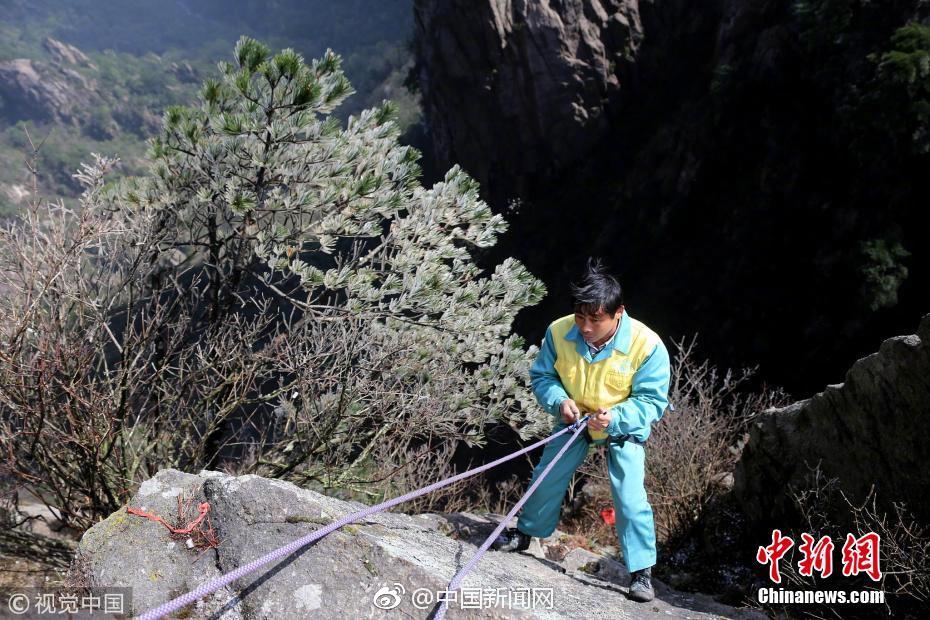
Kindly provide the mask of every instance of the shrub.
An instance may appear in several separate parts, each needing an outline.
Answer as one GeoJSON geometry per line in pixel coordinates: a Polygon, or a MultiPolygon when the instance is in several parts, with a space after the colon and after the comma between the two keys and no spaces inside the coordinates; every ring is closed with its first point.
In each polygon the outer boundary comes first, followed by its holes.
{"type": "Polygon", "coordinates": [[[545,288],[515,260],[507,259],[488,275],[473,263],[471,251],[493,245],[506,223],[478,198],[478,185],[456,166],[432,189],[419,186],[416,150],[400,145],[389,102],[350,118],[344,129],[329,115],[352,91],[333,52],[308,64],[291,49],[272,54],[264,45],[244,37],[236,46],[234,63],[222,63],[219,78],[205,81],[198,105],[168,109],[161,134],[151,141],[149,172],[141,177],[108,183],[107,174],[118,162],[101,156],[74,176],[85,187],[79,208],[33,203],[22,217],[0,231],[0,338],[0,440],[4,475],[42,500],[60,520],[81,531],[120,507],[140,482],[166,466],[189,471],[221,467],[357,493],[382,495],[399,487],[393,477],[412,456],[431,451],[431,467],[418,475],[446,470],[457,442],[482,445],[487,424],[505,421],[527,437],[540,432],[549,418],[531,407],[526,372],[530,351],[509,330],[516,311],[541,299],[545,288]]]}
{"type": "MultiPolygon", "coordinates": [[[[889,509],[882,509],[874,486],[865,497],[851,498],[839,490],[836,479],[826,479],[818,466],[810,469],[804,484],[790,490],[802,520],[803,530],[784,532],[796,542],[779,563],[782,585],[787,590],[875,590],[884,592],[885,606],[865,605],[855,608],[844,609],[843,617],[873,617],[877,616],[925,617],[930,604],[930,529],[911,514],[904,503],[894,501],[889,509]],[[882,575],[879,583],[863,576],[843,576],[839,560],[848,533],[858,536],[875,532],[880,538],[879,559],[882,575]],[[802,531],[811,534],[815,540],[828,535],[834,546],[833,576],[825,578],[815,572],[812,576],[800,575],[797,563],[801,556],[798,549],[802,531]],[[842,519],[837,516],[836,506],[845,506],[848,518],[842,519]]],[[[764,606],[765,611],[771,614],[777,613],[789,617],[839,617],[835,607],[827,604],[773,605],[764,606]]]]}

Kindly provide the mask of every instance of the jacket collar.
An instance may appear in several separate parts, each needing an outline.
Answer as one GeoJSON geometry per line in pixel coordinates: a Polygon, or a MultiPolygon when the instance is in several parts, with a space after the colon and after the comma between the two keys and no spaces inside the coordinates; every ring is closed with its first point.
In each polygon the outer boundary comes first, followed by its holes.
{"type": "MultiPolygon", "coordinates": [[[[613,338],[611,347],[625,355],[629,354],[632,334],[631,325],[631,320],[625,309],[620,318],[620,324],[613,338]]],[[[565,340],[573,340],[577,342],[581,345],[586,346],[584,339],[576,325],[572,325],[565,336],[565,340]]]]}

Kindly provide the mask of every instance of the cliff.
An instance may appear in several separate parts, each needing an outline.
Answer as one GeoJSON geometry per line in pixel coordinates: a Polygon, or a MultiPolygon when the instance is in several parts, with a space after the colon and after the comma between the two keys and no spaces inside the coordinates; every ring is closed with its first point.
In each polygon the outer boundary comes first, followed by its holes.
{"type": "Polygon", "coordinates": [[[84,54],[75,48],[52,39],[47,39],[44,46],[51,59],[47,62],[23,58],[0,62],[0,91],[2,99],[2,113],[8,123],[24,120],[50,121],[77,125],[85,110],[95,105],[104,105],[104,99],[96,93],[97,84],[77,69],[96,70],[84,54]]]}
{"type": "MultiPolygon", "coordinates": [[[[783,408],[765,411],[755,423],[736,470],[734,492],[747,516],[762,527],[784,527],[799,520],[792,493],[813,487],[813,471],[819,467],[822,482],[832,480],[854,505],[860,505],[874,486],[879,507],[890,509],[891,502],[902,502],[922,522],[930,522],[930,464],[927,460],[925,442],[930,435],[930,314],[922,319],[917,333],[886,340],[877,352],[858,361],[848,371],[844,383],[830,386],[815,396],[783,408]]],[[[844,504],[830,507],[837,522],[849,517],[849,507],[844,504]]]]}
{"type": "Polygon", "coordinates": [[[511,223],[494,256],[516,256],[545,281],[551,295],[518,318],[517,331],[537,342],[551,317],[566,312],[567,284],[587,255],[600,255],[618,272],[636,313],[672,340],[700,332],[703,354],[730,367],[759,365],[763,380],[806,395],[837,379],[878,341],[906,330],[930,305],[930,257],[920,223],[930,177],[923,172],[930,161],[930,93],[923,68],[930,59],[928,6],[917,1],[865,3],[854,0],[710,0],[627,0],[504,1],[418,0],[415,4],[419,84],[431,142],[442,167],[456,162],[482,182],[482,193],[511,223]]]}
{"type": "Polygon", "coordinates": [[[492,193],[502,186],[515,193],[525,194],[536,181],[583,159],[613,122],[625,78],[643,35],[636,0],[599,0],[474,2],[417,0],[414,4],[417,35],[418,77],[432,141],[441,169],[459,161],[492,193]]]}

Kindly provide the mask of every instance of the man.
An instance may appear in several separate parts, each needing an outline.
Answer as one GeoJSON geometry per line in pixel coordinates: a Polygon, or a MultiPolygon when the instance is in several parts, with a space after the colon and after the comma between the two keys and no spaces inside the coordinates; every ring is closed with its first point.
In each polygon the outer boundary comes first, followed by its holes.
{"type": "MultiPolygon", "coordinates": [[[[625,312],[619,282],[605,271],[600,261],[591,259],[581,279],[572,285],[574,313],[556,320],[548,328],[539,353],[530,371],[532,389],[541,406],[559,420],[555,432],[590,414],[584,441],[576,440],[523,507],[516,529],[503,533],[493,547],[503,551],[526,550],[532,536],[543,538],[551,535],[557,525],[564,496],[573,473],[583,461],[591,445],[607,445],[608,470],[616,516],[616,528],[626,564],[631,573],[630,598],[643,602],[654,599],[650,568],[656,564],[654,516],[644,488],[645,443],[650,434],[651,424],[661,418],[666,408],[670,375],[669,354],[658,335],[625,312]]],[[[572,436],[567,433],[547,444],[531,484],[572,436]]]]}

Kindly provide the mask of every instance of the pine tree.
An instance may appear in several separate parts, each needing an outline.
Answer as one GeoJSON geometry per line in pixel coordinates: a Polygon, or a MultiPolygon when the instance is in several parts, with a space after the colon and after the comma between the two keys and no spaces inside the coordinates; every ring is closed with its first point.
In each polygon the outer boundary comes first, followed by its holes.
{"type": "MultiPolygon", "coordinates": [[[[401,144],[390,101],[350,118],[345,129],[329,114],[353,92],[333,51],[308,64],[290,48],[273,55],[265,45],[244,36],[235,47],[235,63],[220,63],[220,78],[205,82],[199,107],[173,107],[165,114],[163,134],[152,142],[153,175],[144,186],[149,205],[166,212],[167,228],[193,233],[191,240],[204,244],[216,298],[210,316],[221,319],[231,290],[240,282],[254,252],[267,266],[266,281],[277,271],[298,276],[308,297],[301,307],[312,317],[352,316],[367,321],[378,346],[399,340],[417,340],[431,356],[458,360],[462,381],[460,402],[507,409],[515,398],[524,402],[526,352],[520,339],[509,334],[517,311],[540,300],[545,287],[516,260],[507,259],[486,277],[475,264],[470,251],[492,246],[507,224],[478,197],[478,184],[457,166],[448,171],[443,182],[427,190],[418,183],[417,150],[401,144]]],[[[184,248],[187,254],[202,252],[191,245],[184,248]]]]}
{"type": "MultiPolygon", "coordinates": [[[[70,319],[42,333],[48,344],[34,345],[24,339],[2,373],[26,384],[38,351],[64,346],[87,353],[87,341],[100,348],[88,354],[86,384],[97,396],[77,402],[67,427],[48,427],[38,406],[24,398],[8,404],[17,412],[16,429],[40,428],[36,445],[74,446],[74,469],[54,479],[64,496],[78,481],[96,515],[115,508],[131,482],[167,466],[188,470],[225,465],[239,471],[357,489],[360,482],[396,477],[378,487],[381,494],[429,481],[449,464],[458,442],[482,446],[489,424],[506,422],[526,438],[548,431],[549,418],[532,403],[527,369],[535,349],[510,332],[515,313],[542,298],[545,287],[517,261],[509,258],[486,273],[477,266],[472,252],[492,246],[507,224],[479,198],[478,184],[457,166],[430,189],[419,184],[418,151],[401,143],[389,101],[342,124],[329,114],[353,92],[333,51],[309,63],[291,49],[272,54],[266,46],[244,36],[235,47],[235,63],[219,63],[219,77],[205,81],[197,105],[168,108],[161,133],[151,141],[149,174],[108,184],[104,177],[113,162],[102,158],[76,176],[88,187],[82,199],[80,252],[73,233],[61,228],[56,255],[65,256],[73,277],[19,294],[38,310],[27,318],[32,326],[57,313],[53,300],[78,296],[88,301],[70,309],[70,319]],[[76,440],[81,427],[100,429],[96,441],[107,456],[90,470],[76,466],[89,447],[76,440]]],[[[9,253],[52,252],[40,244],[24,242],[9,253]]],[[[42,470],[31,454],[19,450],[24,467],[42,470]]],[[[50,395],[78,390],[71,385],[44,389],[50,395]]]]}

